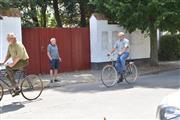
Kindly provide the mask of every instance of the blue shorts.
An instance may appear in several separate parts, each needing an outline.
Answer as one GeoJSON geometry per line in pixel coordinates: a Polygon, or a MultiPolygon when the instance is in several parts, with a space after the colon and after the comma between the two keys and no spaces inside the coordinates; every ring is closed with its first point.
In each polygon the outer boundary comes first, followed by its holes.
{"type": "Polygon", "coordinates": [[[59,59],[52,59],[50,62],[50,69],[58,69],[59,67],[59,59]]]}

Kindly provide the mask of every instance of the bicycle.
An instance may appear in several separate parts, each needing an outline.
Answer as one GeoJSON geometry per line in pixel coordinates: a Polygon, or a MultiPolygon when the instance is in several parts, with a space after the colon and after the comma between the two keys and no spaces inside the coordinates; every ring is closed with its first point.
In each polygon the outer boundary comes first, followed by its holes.
{"type": "Polygon", "coordinates": [[[138,76],[138,71],[136,66],[133,61],[132,63],[131,61],[129,62],[126,61],[126,69],[124,73],[123,74],[119,74],[117,71],[117,70],[116,66],[118,61],[114,59],[114,54],[110,54],[109,56],[108,54],[108,59],[110,60],[111,64],[109,64],[103,67],[101,74],[101,80],[103,84],[107,87],[111,87],[114,86],[117,82],[118,84],[119,77],[123,76],[123,80],[122,81],[124,80],[125,81],[129,84],[131,84],[135,83],[136,80],[138,76]]]}
{"type": "MultiPolygon", "coordinates": [[[[13,76],[17,76],[16,79],[16,81],[20,89],[20,92],[24,98],[31,101],[31,100],[35,100],[36,99],[42,94],[43,88],[43,83],[41,79],[40,80],[39,76],[31,74],[32,75],[26,75],[26,74],[25,70],[18,70],[16,71],[15,72],[16,75],[13,76]]],[[[1,69],[0,70],[0,102],[2,99],[5,91],[4,90],[5,88],[7,92],[8,90],[10,94],[14,93],[15,92],[14,89],[12,89],[10,84],[8,80],[5,80],[7,73],[5,69],[5,66],[4,65],[0,65],[1,69]]]]}

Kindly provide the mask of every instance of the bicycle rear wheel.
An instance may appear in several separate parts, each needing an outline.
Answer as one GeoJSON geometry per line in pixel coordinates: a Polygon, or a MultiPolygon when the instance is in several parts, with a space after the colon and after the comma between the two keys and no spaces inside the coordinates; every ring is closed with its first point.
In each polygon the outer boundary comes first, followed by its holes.
{"type": "Polygon", "coordinates": [[[4,94],[3,87],[0,83],[0,102],[2,99],[4,94]]]}
{"type": "Polygon", "coordinates": [[[110,65],[108,65],[104,67],[101,73],[101,80],[103,84],[107,87],[111,87],[115,85],[116,84],[118,79],[118,75],[116,70],[114,66],[110,65]]]}
{"type": "Polygon", "coordinates": [[[23,97],[28,100],[34,100],[38,98],[41,94],[43,90],[43,83],[41,79],[36,75],[29,75],[25,77],[21,84],[21,92],[23,97]]]}
{"type": "Polygon", "coordinates": [[[132,63],[131,63],[127,65],[125,77],[127,82],[130,83],[135,83],[138,76],[138,71],[136,65],[132,63]]]}

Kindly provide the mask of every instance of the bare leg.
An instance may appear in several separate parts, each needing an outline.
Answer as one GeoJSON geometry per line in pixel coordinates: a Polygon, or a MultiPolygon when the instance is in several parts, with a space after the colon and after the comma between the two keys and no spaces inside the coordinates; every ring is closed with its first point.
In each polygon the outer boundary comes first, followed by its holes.
{"type": "Polygon", "coordinates": [[[50,74],[51,80],[55,80],[53,78],[53,71],[54,70],[50,69],[50,74]]]}
{"type": "Polygon", "coordinates": [[[57,78],[58,70],[59,69],[55,69],[54,72],[54,79],[56,79],[57,78]]]}
{"type": "Polygon", "coordinates": [[[12,87],[13,88],[17,88],[18,86],[14,78],[14,74],[13,70],[9,67],[6,68],[7,72],[8,76],[7,74],[7,80],[8,78],[11,83],[12,87]]]}

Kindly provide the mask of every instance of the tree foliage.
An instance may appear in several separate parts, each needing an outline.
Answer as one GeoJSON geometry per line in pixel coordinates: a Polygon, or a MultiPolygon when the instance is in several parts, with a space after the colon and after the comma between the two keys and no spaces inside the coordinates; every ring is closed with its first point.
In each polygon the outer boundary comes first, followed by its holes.
{"type": "Polygon", "coordinates": [[[102,1],[96,0],[91,0],[91,5],[92,3],[95,7],[96,11],[99,12],[103,13],[112,21],[119,24],[127,29],[127,31],[132,32],[136,30],[136,29],[140,29],[143,33],[145,31],[149,33],[151,41],[151,63],[155,66],[158,62],[157,40],[157,38],[156,30],[159,29],[162,31],[169,30],[167,31],[175,32],[180,30],[180,1],[178,0],[100,0],[102,1]]]}
{"type": "Polygon", "coordinates": [[[92,9],[90,9],[89,0],[0,0],[0,8],[3,9],[7,9],[13,7],[19,8],[21,10],[22,14],[22,21],[23,27],[64,27],[62,26],[69,27],[74,27],[83,26],[81,27],[87,26],[88,20],[88,19],[90,16],[89,12],[90,13],[92,13],[92,9]]]}
{"type": "Polygon", "coordinates": [[[172,60],[180,60],[180,51],[179,53],[180,49],[180,35],[164,35],[163,37],[162,35],[160,42],[159,55],[159,59],[163,61],[172,60]]]}
{"type": "Polygon", "coordinates": [[[103,13],[108,16],[109,19],[113,21],[125,27],[126,27],[127,30],[131,32],[135,30],[135,29],[139,29],[143,31],[147,31],[152,24],[155,28],[159,28],[161,30],[168,30],[173,32],[179,30],[180,28],[180,1],[178,0],[100,0],[102,1],[96,0],[91,0],[91,2],[95,7],[97,12],[99,12],[103,13]]]}

